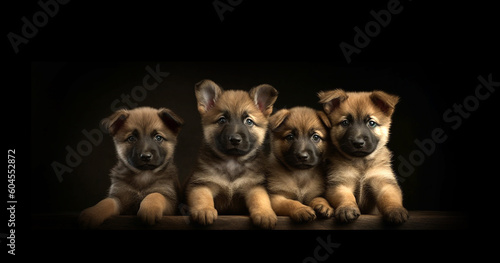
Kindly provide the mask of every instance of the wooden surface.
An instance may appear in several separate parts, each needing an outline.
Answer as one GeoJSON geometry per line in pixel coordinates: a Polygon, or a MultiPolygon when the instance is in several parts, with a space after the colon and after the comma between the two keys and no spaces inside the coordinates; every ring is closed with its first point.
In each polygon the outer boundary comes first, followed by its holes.
{"type": "MultiPolygon", "coordinates": [[[[385,225],[379,215],[361,215],[355,222],[348,224],[338,224],[332,219],[317,219],[311,222],[305,223],[294,223],[287,217],[279,216],[275,230],[439,230],[466,229],[468,224],[466,215],[458,212],[426,211],[410,211],[410,219],[402,225],[398,226],[391,226],[385,225]]],[[[149,226],[142,223],[138,217],[134,216],[116,216],[109,219],[102,224],[98,229],[107,230],[249,230],[258,229],[252,223],[248,216],[228,215],[219,215],[215,223],[209,226],[201,226],[191,223],[188,216],[164,216],[160,222],[153,226],[149,226]]],[[[77,218],[79,214],[38,214],[32,216],[31,226],[33,230],[70,229],[78,229],[77,218]]]]}

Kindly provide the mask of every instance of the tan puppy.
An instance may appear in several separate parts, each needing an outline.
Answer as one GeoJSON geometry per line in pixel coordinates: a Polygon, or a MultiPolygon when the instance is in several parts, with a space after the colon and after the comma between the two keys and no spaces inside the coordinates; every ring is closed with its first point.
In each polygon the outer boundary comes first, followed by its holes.
{"type": "Polygon", "coordinates": [[[108,197],[93,206],[82,211],[79,221],[83,228],[96,228],[109,217],[120,214],[136,214],[146,223],[153,224],[164,215],[171,215],[175,213],[178,196],[179,184],[176,167],[173,161],[174,152],[177,140],[177,136],[184,121],[170,110],[165,108],[157,109],[146,107],[142,107],[131,110],[120,110],[103,120],[103,124],[113,137],[119,162],[112,168],[110,173],[111,181],[108,197]]]}
{"type": "Polygon", "coordinates": [[[272,206],[277,215],[289,216],[293,220],[297,222],[311,221],[316,218],[316,212],[323,217],[330,217],[333,213],[333,209],[323,197],[325,190],[325,165],[324,160],[328,147],[328,134],[327,129],[330,125],[328,118],[323,112],[304,107],[297,107],[293,108],[280,110],[270,117],[271,140],[271,154],[269,158],[268,167],[267,187],[270,194],[272,206]]]}
{"type": "Polygon", "coordinates": [[[217,217],[218,213],[249,213],[254,224],[263,228],[273,228],[277,222],[277,218],[271,206],[268,194],[264,186],[265,182],[264,168],[265,158],[262,152],[262,148],[267,129],[269,116],[278,93],[272,86],[265,84],[257,86],[249,91],[233,90],[224,91],[211,80],[204,80],[196,84],[195,91],[203,129],[203,140],[197,166],[186,186],[186,194],[191,220],[203,225],[212,224],[217,217]]]}
{"type": "Polygon", "coordinates": [[[386,146],[389,138],[389,130],[391,123],[391,117],[399,98],[381,91],[365,92],[348,92],[339,89],[319,93],[320,103],[322,103],[332,125],[330,132],[330,137],[334,147],[333,153],[330,157],[330,165],[328,174],[326,198],[335,209],[334,215],[339,222],[350,222],[357,219],[361,212],[368,213],[378,210],[382,215],[385,222],[399,224],[405,222],[408,218],[408,213],[402,204],[402,194],[391,166],[391,160],[392,154],[386,146]]]}

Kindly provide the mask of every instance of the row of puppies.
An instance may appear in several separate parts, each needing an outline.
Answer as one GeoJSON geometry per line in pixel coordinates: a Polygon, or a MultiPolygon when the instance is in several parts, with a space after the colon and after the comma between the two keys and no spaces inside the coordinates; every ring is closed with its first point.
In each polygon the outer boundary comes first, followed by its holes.
{"type": "Polygon", "coordinates": [[[380,91],[366,92],[346,92],[340,89],[318,93],[325,111],[318,111],[305,107],[298,107],[280,110],[271,116],[278,93],[271,85],[263,84],[253,88],[248,92],[237,90],[224,90],[211,80],[203,80],[195,85],[195,93],[203,129],[203,139],[196,168],[184,187],[184,196],[180,196],[180,186],[177,176],[177,169],[173,161],[173,154],[183,120],[169,109],[143,107],[132,110],[119,110],[103,121],[113,138],[119,161],[110,172],[111,182],[108,197],[82,212],[78,220],[83,227],[94,228],[113,215],[124,214],[136,214],[146,223],[154,225],[162,216],[175,214],[177,204],[183,197],[188,205],[191,220],[202,225],[212,224],[219,214],[249,213],[252,222],[259,227],[270,229],[276,225],[278,215],[290,216],[291,220],[303,222],[315,219],[316,215],[327,218],[334,216],[339,222],[352,222],[362,213],[370,213],[378,210],[386,222],[400,224],[408,220],[408,212],[402,205],[402,194],[390,165],[391,153],[386,147],[391,119],[398,97],[380,91]],[[269,128],[270,134],[271,153],[267,156],[263,151],[264,139],[269,128]]]}

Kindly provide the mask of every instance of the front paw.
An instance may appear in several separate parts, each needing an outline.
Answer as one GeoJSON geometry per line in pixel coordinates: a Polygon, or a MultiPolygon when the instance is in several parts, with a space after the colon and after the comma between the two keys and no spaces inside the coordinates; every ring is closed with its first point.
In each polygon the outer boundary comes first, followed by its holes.
{"type": "Polygon", "coordinates": [[[291,212],[290,217],[293,221],[298,222],[308,222],[314,220],[316,217],[315,212],[311,207],[307,206],[304,206],[300,207],[291,212]]]}
{"type": "Polygon", "coordinates": [[[396,225],[402,224],[407,221],[409,217],[409,213],[408,212],[404,207],[400,206],[401,207],[392,207],[386,210],[383,214],[383,219],[385,223],[396,225]]]}
{"type": "Polygon", "coordinates": [[[141,220],[149,225],[153,225],[162,218],[163,214],[163,209],[159,206],[155,206],[151,205],[147,206],[148,205],[141,204],[141,205],[138,211],[137,215],[141,220]]]}
{"type": "Polygon", "coordinates": [[[255,212],[250,214],[251,219],[254,224],[261,228],[268,229],[273,229],[275,226],[277,222],[277,218],[276,214],[272,211],[268,211],[266,212],[255,212]]]}
{"type": "Polygon", "coordinates": [[[81,228],[88,229],[94,229],[98,227],[104,222],[106,218],[101,215],[98,210],[93,207],[91,207],[82,211],[79,216],[78,221],[79,224],[81,228]]]}
{"type": "Polygon", "coordinates": [[[359,208],[355,205],[349,205],[345,206],[341,206],[336,209],[335,210],[334,215],[336,220],[337,220],[341,223],[349,223],[357,219],[360,215],[361,214],[359,208]]]}
{"type": "Polygon", "coordinates": [[[333,216],[334,209],[330,206],[326,204],[319,204],[313,207],[313,208],[317,214],[321,217],[325,218],[329,218],[332,216],[333,216]]]}
{"type": "Polygon", "coordinates": [[[213,222],[217,219],[218,213],[216,209],[214,208],[209,207],[207,208],[195,209],[191,209],[190,212],[190,219],[195,222],[202,225],[208,225],[213,224],[213,222]]]}

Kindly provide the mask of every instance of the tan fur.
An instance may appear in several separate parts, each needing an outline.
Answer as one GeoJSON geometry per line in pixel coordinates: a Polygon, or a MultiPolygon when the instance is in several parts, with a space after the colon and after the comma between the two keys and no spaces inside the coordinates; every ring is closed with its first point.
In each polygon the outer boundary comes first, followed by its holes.
{"type": "Polygon", "coordinates": [[[277,91],[267,84],[259,85],[248,92],[236,90],[223,91],[217,84],[209,80],[205,80],[198,83],[195,88],[195,93],[197,100],[203,128],[203,141],[197,166],[192,176],[187,180],[186,189],[186,194],[191,220],[202,225],[212,224],[217,218],[218,214],[242,214],[249,213],[253,223],[262,228],[273,228],[277,222],[277,218],[271,207],[269,197],[264,187],[265,179],[263,165],[265,157],[261,151],[268,125],[268,117],[272,111],[272,106],[277,96],[277,91]],[[248,128],[248,132],[255,137],[254,147],[246,154],[239,156],[227,155],[216,147],[216,138],[220,137],[221,127],[217,121],[222,116],[229,113],[233,116],[247,116],[254,122],[253,126],[248,128]]]}
{"type": "Polygon", "coordinates": [[[175,206],[165,198],[162,194],[158,193],[151,193],[144,198],[141,202],[140,207],[137,214],[142,220],[150,225],[154,224],[161,219],[163,215],[170,215],[174,214],[175,210],[175,206]]]}
{"type": "Polygon", "coordinates": [[[277,215],[282,215],[289,216],[295,221],[309,221],[316,218],[316,213],[324,217],[329,217],[333,214],[333,209],[323,197],[325,186],[325,173],[323,160],[316,166],[308,169],[297,169],[286,164],[283,154],[290,150],[291,143],[286,140],[286,136],[293,131],[299,136],[310,137],[313,133],[317,134],[324,139],[314,145],[319,149],[320,154],[326,154],[328,143],[328,135],[326,129],[330,124],[323,112],[318,112],[312,109],[304,107],[296,107],[291,109],[284,109],[277,112],[270,118],[271,138],[270,136],[271,150],[271,154],[268,160],[267,171],[268,169],[267,186],[271,196],[271,203],[273,208],[277,215]]]}
{"type": "Polygon", "coordinates": [[[115,215],[119,215],[119,202],[114,198],[106,198],[97,203],[97,204],[82,211],[79,218],[80,225],[84,228],[95,228],[102,224],[105,220],[115,215]]]}
{"type": "Polygon", "coordinates": [[[263,228],[268,229],[274,228],[277,221],[276,214],[273,212],[269,196],[264,186],[257,186],[250,188],[246,194],[246,204],[248,208],[253,223],[263,228]]]}
{"type": "Polygon", "coordinates": [[[250,96],[248,92],[239,90],[228,90],[219,95],[217,102],[212,109],[204,114],[202,120],[204,139],[207,141],[212,140],[215,130],[217,126],[216,121],[224,112],[235,112],[238,116],[246,112],[255,121],[257,125],[253,127],[253,132],[258,138],[258,145],[262,144],[265,138],[268,122],[268,116],[266,115],[257,108],[250,96]]]}
{"type": "Polygon", "coordinates": [[[408,213],[402,204],[402,194],[391,166],[391,160],[392,154],[386,146],[389,138],[389,131],[391,123],[391,117],[399,98],[381,91],[367,92],[348,92],[339,89],[320,93],[318,95],[332,125],[330,135],[334,149],[330,157],[330,166],[328,170],[326,197],[335,209],[335,218],[342,222],[351,222],[359,216],[360,212],[367,213],[379,211],[386,222],[398,224],[405,222],[408,217],[408,213]],[[364,157],[352,157],[341,150],[339,143],[340,139],[344,136],[345,130],[340,123],[349,116],[355,118],[370,118],[379,124],[370,131],[380,140],[372,153],[364,157]]]}
{"type": "Polygon", "coordinates": [[[187,199],[188,203],[192,205],[190,208],[190,215],[193,220],[203,225],[211,224],[216,220],[218,215],[217,211],[214,207],[213,192],[209,187],[203,186],[192,188],[188,194],[187,199]]]}
{"type": "MultiPolygon", "coordinates": [[[[350,114],[357,116],[369,116],[381,125],[374,129],[374,132],[380,140],[378,149],[384,148],[389,138],[389,131],[391,123],[391,116],[384,113],[381,108],[380,108],[375,105],[370,97],[373,93],[369,92],[345,92],[342,90],[332,90],[334,91],[321,92],[317,95],[320,97],[320,103],[324,103],[324,109],[332,123],[332,128],[330,131],[330,135],[333,143],[337,149],[339,148],[338,139],[342,137],[343,133],[343,129],[339,128],[338,124],[350,114]],[[331,109],[333,102],[335,109],[331,109]]],[[[398,102],[396,97],[390,101],[395,105],[394,101],[398,102]]],[[[393,109],[388,111],[392,114],[393,109]]],[[[376,155],[375,151],[372,155],[376,155]]]]}
{"type": "Polygon", "coordinates": [[[173,157],[177,140],[177,135],[183,122],[181,118],[168,109],[163,108],[157,109],[146,107],[141,107],[131,110],[119,110],[103,120],[102,124],[107,128],[113,138],[115,145],[118,161],[111,171],[111,185],[109,189],[108,197],[94,206],[84,210],[81,214],[79,220],[83,227],[92,228],[98,227],[101,223],[112,215],[123,214],[137,214],[146,224],[153,224],[164,215],[171,215],[175,213],[175,209],[178,198],[179,184],[177,176],[177,169],[173,161],[173,157]],[[164,139],[156,145],[166,152],[164,157],[159,156],[158,151],[154,152],[156,160],[162,160],[161,164],[153,169],[141,169],[131,164],[128,159],[135,144],[126,139],[133,135],[139,137],[149,137],[159,135],[164,139]]]}

